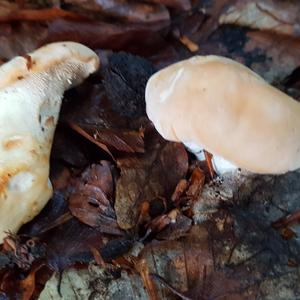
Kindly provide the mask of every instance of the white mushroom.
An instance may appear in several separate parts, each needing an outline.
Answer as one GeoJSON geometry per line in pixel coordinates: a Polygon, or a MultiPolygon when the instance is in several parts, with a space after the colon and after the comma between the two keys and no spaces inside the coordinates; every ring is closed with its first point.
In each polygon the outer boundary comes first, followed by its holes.
{"type": "Polygon", "coordinates": [[[254,173],[271,174],[280,174],[300,168],[300,103],[267,83],[259,76],[243,65],[227,58],[215,56],[196,56],[194,57],[171,65],[153,75],[149,80],[146,87],[146,108],[148,116],[158,131],[165,139],[182,142],[191,150],[201,155],[201,150],[204,149],[213,154],[213,161],[218,173],[224,173],[237,167],[254,173]]]}
{"type": "Polygon", "coordinates": [[[52,195],[52,187],[48,178],[49,174],[49,158],[55,129],[57,122],[64,91],[80,83],[99,68],[99,59],[93,51],[81,44],[70,42],[61,42],[47,45],[23,57],[17,57],[0,67],[0,244],[7,232],[15,232],[25,223],[29,221],[40,212],[52,195]]]}

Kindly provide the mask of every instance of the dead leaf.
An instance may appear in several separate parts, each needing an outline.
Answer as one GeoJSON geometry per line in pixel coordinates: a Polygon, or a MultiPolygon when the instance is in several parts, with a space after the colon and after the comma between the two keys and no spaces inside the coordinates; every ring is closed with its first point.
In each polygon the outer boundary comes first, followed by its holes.
{"type": "MultiPolygon", "coordinates": [[[[209,242],[209,236],[207,230],[203,227],[194,226],[188,236],[180,241],[170,241],[158,242],[154,241],[143,249],[139,256],[139,260],[147,271],[146,273],[154,274],[160,276],[168,284],[173,287],[184,296],[193,299],[244,299],[241,293],[241,287],[239,281],[233,277],[228,273],[214,269],[214,259],[209,242]]],[[[160,299],[168,299],[172,297],[173,291],[155,282],[154,289],[160,299]]]]}
{"type": "MultiPolygon", "coordinates": [[[[200,54],[205,55],[211,55],[209,54],[219,55],[231,58],[245,65],[263,77],[267,82],[279,82],[288,76],[296,67],[300,65],[299,54],[299,39],[284,35],[278,35],[272,32],[260,31],[255,31],[242,27],[228,25],[224,25],[217,28],[210,36],[207,40],[200,42],[201,47],[200,54]]],[[[201,28],[198,32],[190,36],[196,43],[200,39],[201,33],[201,28]]]]}
{"type": "Polygon", "coordinates": [[[93,13],[98,12],[103,15],[115,17],[124,20],[128,22],[153,23],[158,22],[164,22],[169,21],[169,15],[168,11],[164,6],[160,5],[153,5],[144,3],[140,3],[139,1],[134,2],[125,0],[92,0],[88,1],[82,0],[65,0],[66,3],[79,6],[82,8],[92,11],[93,13]]]}
{"type": "MultiPolygon", "coordinates": [[[[99,249],[105,244],[103,241],[103,234],[101,230],[108,230],[106,227],[99,230],[96,228],[92,228],[78,221],[74,217],[63,221],[62,219],[68,212],[68,204],[61,193],[56,192],[53,197],[39,215],[31,222],[25,225],[22,229],[23,235],[38,236],[40,241],[46,246],[47,251],[45,259],[46,259],[46,263],[52,270],[61,271],[65,268],[73,265],[78,262],[81,263],[88,263],[93,259],[93,255],[91,251],[92,247],[99,249]]],[[[105,184],[105,179],[100,180],[104,186],[105,184]]],[[[91,180],[98,180],[92,176],[91,180]]],[[[114,233],[114,228],[109,229],[114,233]]],[[[107,191],[111,188],[107,187],[107,191]]]]}
{"type": "Polygon", "coordinates": [[[185,300],[192,300],[191,298],[187,297],[181,293],[172,286],[165,281],[162,277],[156,274],[150,274],[151,278],[154,279],[155,279],[168,289],[175,295],[179,297],[180,299],[185,300]]]}
{"type": "MultiPolygon", "coordinates": [[[[82,97],[86,97],[84,103],[80,96],[74,99],[65,105],[63,109],[63,114],[61,121],[66,123],[74,130],[86,139],[95,144],[110,155],[114,159],[113,151],[127,152],[132,153],[136,152],[140,153],[144,153],[144,135],[142,127],[141,129],[142,121],[138,122],[136,126],[134,126],[133,121],[125,118],[112,110],[112,106],[110,101],[106,97],[104,89],[102,85],[97,85],[91,86],[86,83],[86,87],[79,91],[79,96],[82,92],[82,97]]],[[[66,152],[70,152],[69,148],[66,152]]]]}
{"type": "Polygon", "coordinates": [[[192,173],[188,181],[184,179],[180,181],[176,187],[171,199],[172,199],[173,203],[178,207],[184,205],[189,201],[191,200],[192,202],[197,200],[203,188],[205,181],[205,175],[201,168],[197,166],[195,166],[192,171],[192,173]]]}
{"type": "Polygon", "coordinates": [[[134,25],[122,24],[112,24],[98,21],[88,22],[78,22],[66,20],[56,20],[49,23],[48,31],[48,35],[42,43],[47,43],[57,41],[64,41],[67,36],[70,40],[84,44],[93,49],[109,49],[117,51],[123,50],[135,54],[149,55],[154,54],[157,50],[166,45],[164,39],[156,32],[167,28],[166,24],[159,23],[151,26],[145,26],[138,24],[134,25]]]}
{"type": "Polygon", "coordinates": [[[68,267],[72,266],[77,263],[87,264],[94,258],[90,247],[101,248],[104,244],[102,233],[95,229],[81,223],[74,218],[67,222],[47,232],[43,237],[47,246],[47,253],[46,260],[49,267],[56,271],[61,271],[68,267]]]}
{"type": "Polygon", "coordinates": [[[169,223],[167,227],[157,234],[156,237],[159,240],[177,240],[182,237],[186,236],[192,225],[192,219],[182,214],[178,214],[175,219],[174,218],[172,222],[169,223]]]}
{"type": "Polygon", "coordinates": [[[47,33],[47,28],[39,23],[34,24],[32,23],[21,22],[23,23],[0,23],[0,59],[6,61],[18,55],[23,55],[36,49],[39,45],[42,40],[46,37],[47,33]]]}
{"type": "Polygon", "coordinates": [[[165,214],[160,216],[159,216],[154,219],[148,224],[147,225],[148,229],[148,233],[150,230],[151,234],[153,232],[158,233],[166,227],[173,221],[169,215],[170,214],[165,214]]]}
{"type": "Polygon", "coordinates": [[[191,199],[197,199],[204,185],[205,181],[205,176],[203,171],[198,167],[196,167],[193,171],[191,176],[188,182],[188,187],[186,191],[186,195],[191,199]]]}
{"type": "Polygon", "coordinates": [[[148,293],[149,297],[150,300],[159,300],[160,298],[158,296],[156,288],[151,277],[150,276],[149,272],[149,268],[147,264],[147,261],[143,259],[141,259],[136,263],[135,267],[138,272],[139,272],[145,286],[148,293]]]}
{"type": "Polygon", "coordinates": [[[108,148],[123,152],[134,153],[143,153],[144,151],[143,131],[124,130],[108,129],[102,129],[95,126],[87,125],[79,126],[71,123],[70,125],[72,129],[76,130],[80,134],[85,137],[89,140],[94,143],[112,156],[113,156],[108,148]]]}
{"type": "Polygon", "coordinates": [[[249,31],[247,34],[248,40],[245,45],[244,49],[246,53],[259,52],[266,57],[264,59],[261,63],[252,62],[251,67],[252,69],[260,74],[268,81],[279,81],[283,79],[289,75],[294,69],[300,65],[300,43],[299,39],[292,38],[269,33],[268,32],[252,31],[254,32],[249,31]]]}
{"type": "Polygon", "coordinates": [[[22,291],[22,295],[21,299],[24,300],[30,300],[33,294],[36,287],[36,274],[44,265],[42,264],[40,264],[38,265],[32,269],[28,276],[20,282],[20,287],[22,291]]]}
{"type": "Polygon", "coordinates": [[[280,230],[280,233],[283,238],[283,239],[288,240],[295,238],[297,238],[297,235],[292,229],[288,228],[284,228],[280,230]]]}
{"type": "MultiPolygon", "coordinates": [[[[178,23],[177,27],[180,35],[185,35],[194,42],[201,46],[197,54],[204,55],[222,55],[233,59],[246,65],[256,72],[269,82],[279,82],[291,73],[294,69],[300,65],[299,58],[299,39],[293,35],[281,34],[267,30],[255,30],[245,27],[229,24],[218,24],[218,20],[223,12],[229,7],[236,8],[235,1],[227,0],[217,1],[212,0],[203,2],[201,6],[203,14],[195,12],[184,18],[184,21],[178,23]]],[[[186,58],[191,56],[191,54],[185,53],[176,46],[180,59],[186,58]]],[[[290,5],[291,2],[272,1],[277,5],[290,5]]],[[[252,5],[253,1],[242,0],[238,3],[247,3],[252,5]]],[[[276,14],[285,15],[285,10],[277,10],[276,14]]],[[[264,2],[259,0],[254,2],[264,2]]],[[[288,15],[291,10],[286,13],[288,15]]]]}
{"type": "Polygon", "coordinates": [[[68,11],[55,7],[47,9],[23,9],[21,10],[17,8],[5,8],[1,7],[0,18],[0,22],[26,21],[39,22],[51,21],[57,19],[63,18],[73,20],[86,20],[87,18],[78,14],[68,11]]]}
{"type": "Polygon", "coordinates": [[[134,239],[126,237],[124,238],[110,240],[107,244],[106,243],[103,247],[100,252],[103,259],[108,262],[117,259],[117,258],[122,256],[129,252],[129,251],[132,247],[134,244],[134,239]]]}
{"type": "Polygon", "coordinates": [[[41,285],[44,286],[47,281],[50,277],[53,271],[48,268],[41,262],[36,262],[33,266],[30,272],[23,273],[20,269],[8,270],[4,273],[0,273],[0,299],[3,300],[17,299],[24,300],[37,299],[41,290],[41,285]]]}
{"type": "Polygon", "coordinates": [[[61,220],[61,216],[66,216],[67,213],[69,213],[68,208],[68,204],[64,197],[63,192],[55,191],[52,197],[44,208],[38,216],[32,221],[26,224],[22,227],[20,232],[25,235],[32,236],[39,236],[48,231],[48,230],[53,228],[53,224],[61,225],[62,223],[57,222],[57,220],[61,220]]]}
{"type": "Polygon", "coordinates": [[[118,166],[121,170],[121,175],[116,187],[116,192],[115,209],[119,226],[124,229],[133,228],[136,224],[141,204],[146,201],[150,202],[157,198],[170,198],[179,180],[183,178],[186,174],[188,166],[188,159],[187,154],[183,145],[178,143],[164,142],[157,134],[153,133],[148,136],[148,144],[145,155],[140,155],[140,157],[135,157],[120,159],[118,161],[118,166]]]}
{"type": "Polygon", "coordinates": [[[162,4],[168,7],[175,8],[179,10],[183,10],[186,11],[191,9],[191,1],[189,0],[147,0],[147,2],[154,3],[162,4]]]}
{"type": "Polygon", "coordinates": [[[199,48],[198,44],[197,44],[187,37],[187,36],[184,35],[180,37],[180,42],[184,45],[192,52],[196,52],[200,49],[199,48]]]}
{"type": "MultiPolygon", "coordinates": [[[[89,156],[90,149],[84,141],[78,137],[77,133],[74,132],[68,128],[57,126],[53,142],[51,157],[53,165],[56,165],[56,172],[58,172],[59,167],[63,164],[77,169],[81,169],[89,165],[90,159],[90,154],[89,156]]],[[[55,175],[55,170],[51,170],[51,174],[55,175]]],[[[54,175],[51,179],[53,179],[54,175]]]]}
{"type": "Polygon", "coordinates": [[[95,262],[101,267],[104,268],[106,267],[106,264],[101,255],[99,251],[95,247],[91,247],[91,250],[93,254],[95,262]]]}
{"type": "Polygon", "coordinates": [[[280,229],[280,228],[295,224],[295,223],[299,223],[300,219],[300,210],[299,210],[290,214],[283,218],[281,218],[272,224],[272,226],[276,229],[280,229]]]}
{"type": "Polygon", "coordinates": [[[178,203],[181,197],[182,197],[186,190],[188,186],[188,181],[185,179],[181,179],[178,183],[171,197],[172,201],[176,204],[178,203]]]}
{"type": "Polygon", "coordinates": [[[84,171],[79,179],[76,183],[74,190],[69,199],[69,207],[72,214],[82,222],[93,227],[98,227],[99,231],[111,234],[123,235],[120,231],[116,222],[116,217],[112,207],[113,187],[113,179],[111,171],[111,164],[106,161],[101,161],[99,164],[91,166],[84,171]]]}
{"type": "Polygon", "coordinates": [[[299,17],[300,9],[296,2],[290,1],[266,0],[258,0],[254,1],[244,0],[239,0],[228,7],[222,14],[219,19],[220,24],[233,24],[263,31],[268,30],[276,33],[290,35],[290,36],[299,37],[300,33],[299,27],[300,25],[300,19],[299,17]]]}

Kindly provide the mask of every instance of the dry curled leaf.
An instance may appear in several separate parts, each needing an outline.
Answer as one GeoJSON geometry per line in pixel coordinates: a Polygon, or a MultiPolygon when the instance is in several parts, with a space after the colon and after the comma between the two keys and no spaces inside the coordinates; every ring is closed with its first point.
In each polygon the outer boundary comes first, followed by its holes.
{"type": "Polygon", "coordinates": [[[153,23],[158,22],[169,21],[169,15],[168,11],[164,6],[160,5],[152,5],[144,3],[137,1],[136,2],[125,0],[88,0],[90,1],[82,0],[65,0],[66,3],[79,6],[82,8],[95,12],[98,12],[104,15],[115,17],[124,20],[128,22],[153,23]]]}
{"type": "Polygon", "coordinates": [[[300,210],[298,210],[290,214],[283,218],[281,218],[273,223],[272,226],[277,229],[279,229],[287,226],[292,225],[298,222],[299,224],[300,220],[300,210]]]}
{"type": "Polygon", "coordinates": [[[171,197],[171,200],[176,204],[178,203],[181,197],[182,197],[188,186],[188,181],[185,179],[181,179],[178,183],[171,197]]]}
{"type": "Polygon", "coordinates": [[[37,278],[41,274],[37,275],[44,266],[44,263],[36,263],[32,268],[29,273],[25,274],[25,273],[21,274],[17,270],[11,271],[7,271],[4,276],[0,276],[1,283],[0,286],[0,299],[14,299],[27,300],[34,299],[34,294],[37,289],[38,291],[37,282],[37,278]]]}
{"type": "Polygon", "coordinates": [[[164,141],[155,134],[148,136],[149,147],[146,150],[145,154],[138,157],[131,157],[118,160],[118,166],[121,170],[121,175],[117,183],[116,192],[115,208],[118,222],[121,228],[126,229],[135,227],[142,202],[150,202],[157,198],[167,198],[171,197],[173,191],[179,180],[183,178],[186,174],[188,166],[188,159],[187,154],[183,145],[178,143],[173,143],[164,141]]]}
{"type": "Polygon", "coordinates": [[[144,151],[143,131],[124,130],[108,129],[99,129],[95,126],[89,125],[84,125],[80,127],[74,124],[70,124],[72,128],[92,142],[94,143],[107,152],[110,153],[108,149],[117,150],[122,152],[135,153],[143,153],[144,151]]]}
{"type": "Polygon", "coordinates": [[[99,228],[99,231],[114,234],[121,234],[121,233],[117,226],[115,214],[112,207],[113,187],[113,180],[110,163],[106,161],[101,161],[98,165],[93,165],[85,170],[77,181],[74,190],[69,199],[69,207],[72,214],[82,222],[90,226],[99,228]]]}
{"type": "Polygon", "coordinates": [[[204,185],[205,181],[205,176],[203,171],[198,167],[196,167],[193,171],[188,183],[188,187],[186,193],[187,196],[192,199],[196,199],[199,195],[204,185]]]}
{"type": "Polygon", "coordinates": [[[149,268],[147,264],[147,261],[143,259],[140,259],[135,265],[136,270],[138,271],[142,279],[148,293],[149,297],[150,300],[159,300],[158,294],[152,278],[150,276],[149,272],[149,268]]]}
{"type": "Polygon", "coordinates": [[[152,221],[149,225],[149,230],[150,228],[152,232],[160,232],[162,230],[172,222],[171,218],[167,215],[163,215],[158,217],[153,220],[152,221]]]}
{"type": "Polygon", "coordinates": [[[24,300],[30,300],[36,288],[36,274],[43,266],[43,264],[40,264],[38,265],[32,269],[28,276],[20,282],[20,287],[23,293],[21,299],[24,300]]]}
{"type": "Polygon", "coordinates": [[[180,37],[180,42],[184,45],[192,52],[196,52],[200,49],[199,48],[198,44],[197,44],[187,37],[187,36],[184,35],[180,37]]]}
{"type": "Polygon", "coordinates": [[[82,43],[94,49],[101,49],[122,50],[134,53],[141,53],[147,55],[154,54],[157,50],[166,45],[166,44],[162,37],[156,32],[167,27],[165,24],[161,23],[149,26],[145,26],[138,24],[125,24],[109,23],[97,21],[89,22],[78,22],[67,20],[56,20],[48,24],[48,34],[43,43],[58,41],[62,41],[66,39],[66,37],[76,42],[82,43]]]}
{"type": "MultiPolygon", "coordinates": [[[[52,270],[61,271],[68,267],[73,265],[76,263],[89,263],[93,258],[91,247],[100,248],[103,244],[103,235],[101,231],[86,225],[78,221],[71,214],[71,219],[68,209],[68,204],[61,193],[56,192],[53,197],[42,211],[40,215],[38,215],[36,219],[26,225],[22,230],[24,235],[34,236],[38,236],[40,241],[46,248],[46,255],[44,256],[46,263],[52,270]]],[[[110,231],[114,231],[112,227],[110,231]]]]}
{"type": "Polygon", "coordinates": [[[31,9],[25,9],[21,10],[17,9],[9,9],[5,11],[1,9],[0,18],[0,22],[26,21],[39,22],[44,21],[44,22],[62,18],[74,20],[86,20],[86,17],[81,16],[77,14],[58,8],[41,9],[37,10],[31,9]]]}
{"type": "Polygon", "coordinates": [[[300,8],[297,2],[293,1],[265,0],[257,0],[253,1],[245,0],[240,0],[230,5],[229,5],[221,15],[219,19],[220,24],[231,24],[248,27],[253,29],[274,31],[276,33],[290,35],[290,36],[299,37],[300,33],[300,17],[299,19],[300,8]]]}
{"type": "MultiPolygon", "coordinates": [[[[86,99],[83,103],[81,98],[72,99],[63,109],[64,114],[61,119],[62,121],[67,123],[74,130],[83,137],[96,145],[113,157],[113,151],[116,151],[132,153],[144,153],[144,132],[139,123],[134,127],[132,121],[121,116],[116,112],[112,110],[112,105],[105,95],[104,87],[101,85],[92,85],[87,84],[86,89],[77,92],[86,99]]],[[[68,97],[71,99],[71,93],[68,97]]]]}

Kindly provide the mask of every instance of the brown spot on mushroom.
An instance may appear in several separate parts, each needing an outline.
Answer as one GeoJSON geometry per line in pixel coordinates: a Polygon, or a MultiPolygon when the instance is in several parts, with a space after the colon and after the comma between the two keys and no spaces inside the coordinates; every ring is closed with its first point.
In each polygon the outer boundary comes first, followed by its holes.
{"type": "Polygon", "coordinates": [[[30,70],[32,67],[34,63],[31,56],[27,54],[26,53],[23,57],[26,59],[26,65],[28,70],[30,70]]]}
{"type": "Polygon", "coordinates": [[[16,139],[9,139],[3,142],[3,148],[6,150],[11,150],[22,145],[22,139],[18,138],[14,138],[16,139]]]}
{"type": "Polygon", "coordinates": [[[0,175],[0,197],[3,197],[5,193],[7,184],[9,179],[8,174],[4,174],[0,175]]]}
{"type": "Polygon", "coordinates": [[[54,116],[51,116],[50,118],[49,116],[45,122],[45,126],[47,127],[51,127],[55,125],[55,120],[54,116]]]}
{"type": "Polygon", "coordinates": [[[35,211],[38,209],[38,204],[35,200],[32,204],[32,210],[35,211]]]}
{"type": "Polygon", "coordinates": [[[5,197],[7,190],[7,186],[11,178],[17,174],[21,171],[23,171],[24,167],[19,169],[17,168],[12,168],[5,172],[0,173],[0,199],[4,197],[5,197]]]}
{"type": "Polygon", "coordinates": [[[33,156],[38,156],[38,152],[34,149],[30,150],[30,152],[32,155],[33,156]]]}

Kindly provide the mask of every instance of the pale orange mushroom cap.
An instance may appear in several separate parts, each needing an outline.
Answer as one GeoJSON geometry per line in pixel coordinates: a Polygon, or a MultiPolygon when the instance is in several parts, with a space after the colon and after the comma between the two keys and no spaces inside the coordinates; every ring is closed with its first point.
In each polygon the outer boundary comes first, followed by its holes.
{"type": "Polygon", "coordinates": [[[182,142],[190,148],[203,148],[211,153],[218,159],[224,159],[232,165],[254,173],[269,174],[280,174],[300,168],[300,103],[269,84],[248,68],[239,63],[227,58],[215,56],[195,56],[195,57],[176,63],[161,70],[152,76],[149,80],[146,87],[146,107],[147,115],[161,135],[166,139],[172,141],[182,142]]]}

